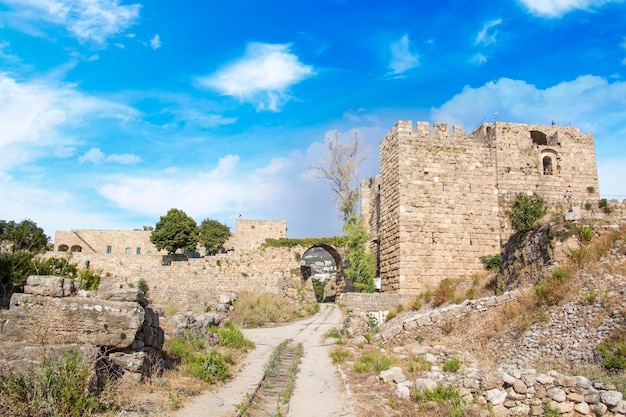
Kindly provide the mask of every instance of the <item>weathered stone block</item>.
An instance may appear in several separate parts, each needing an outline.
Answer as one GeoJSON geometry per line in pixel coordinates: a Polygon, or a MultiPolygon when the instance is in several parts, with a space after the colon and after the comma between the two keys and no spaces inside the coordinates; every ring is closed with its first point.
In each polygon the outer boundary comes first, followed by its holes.
{"type": "Polygon", "coordinates": [[[79,343],[123,349],[131,346],[144,321],[144,309],[136,303],[79,298],[80,297],[62,298],[43,297],[29,294],[14,294],[11,301],[11,307],[6,316],[7,321],[0,334],[0,341],[19,342],[38,344],[75,344],[79,343]]]}

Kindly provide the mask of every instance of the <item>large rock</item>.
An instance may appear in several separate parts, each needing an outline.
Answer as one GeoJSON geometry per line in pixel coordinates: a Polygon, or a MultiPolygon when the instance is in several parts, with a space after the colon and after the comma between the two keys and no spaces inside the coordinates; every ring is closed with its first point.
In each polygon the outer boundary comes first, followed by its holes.
{"type": "Polygon", "coordinates": [[[3,316],[6,321],[0,331],[0,341],[19,342],[37,344],[87,344],[118,349],[125,349],[131,347],[138,332],[142,327],[144,320],[144,309],[136,302],[109,301],[76,297],[66,298],[45,297],[29,294],[14,294],[11,299],[10,310],[3,316]]]}
{"type": "Polygon", "coordinates": [[[80,358],[87,364],[94,364],[100,353],[99,349],[92,345],[46,345],[25,343],[9,342],[0,342],[0,362],[10,365],[12,371],[18,374],[32,369],[34,366],[42,364],[46,360],[52,360],[57,359],[63,356],[65,352],[69,352],[76,349],[80,358]]]}
{"type": "Polygon", "coordinates": [[[54,297],[68,297],[75,293],[75,286],[73,280],[55,276],[28,276],[24,288],[24,293],[43,296],[54,297]]]}

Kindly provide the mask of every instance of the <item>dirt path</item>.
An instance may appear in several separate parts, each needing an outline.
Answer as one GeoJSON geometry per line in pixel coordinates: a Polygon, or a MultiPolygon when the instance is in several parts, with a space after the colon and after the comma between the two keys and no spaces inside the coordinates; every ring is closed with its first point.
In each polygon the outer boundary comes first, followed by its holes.
{"type": "Polygon", "coordinates": [[[252,394],[262,377],[265,365],[275,347],[286,339],[292,339],[297,343],[303,343],[304,354],[290,405],[288,416],[295,417],[321,416],[336,417],[354,417],[352,400],[328,354],[334,342],[330,339],[323,341],[323,335],[330,329],[341,326],[342,314],[339,308],[331,304],[322,304],[319,313],[310,318],[279,327],[243,330],[244,335],[255,342],[256,348],[247,356],[242,370],[227,384],[217,392],[207,392],[194,399],[194,401],[173,415],[175,417],[231,417],[236,415],[235,405],[239,404],[246,398],[246,394],[252,394]]]}

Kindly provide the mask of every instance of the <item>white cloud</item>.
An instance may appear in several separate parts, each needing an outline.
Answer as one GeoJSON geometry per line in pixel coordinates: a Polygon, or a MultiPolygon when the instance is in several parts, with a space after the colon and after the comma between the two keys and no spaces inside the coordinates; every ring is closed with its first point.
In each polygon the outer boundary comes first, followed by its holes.
{"type": "Polygon", "coordinates": [[[104,43],[106,39],[123,31],[134,24],[139,19],[140,4],[120,5],[120,0],[3,0],[13,9],[9,12],[12,20],[16,20],[18,26],[33,24],[37,27],[37,22],[45,22],[62,26],[81,42],[92,41],[99,43],[104,43]]]}
{"type": "Polygon", "coordinates": [[[314,74],[313,67],[302,64],[297,56],[290,52],[288,44],[277,44],[251,43],[247,47],[243,57],[212,74],[198,79],[198,83],[202,86],[214,89],[224,95],[235,97],[243,101],[254,103],[258,110],[278,111],[290,97],[288,91],[291,86],[314,74]]]}
{"type": "Polygon", "coordinates": [[[475,40],[475,45],[481,45],[485,46],[497,43],[496,42],[496,36],[498,32],[494,28],[502,23],[502,19],[497,19],[488,22],[484,25],[482,29],[478,34],[475,40]]]}
{"type": "Polygon", "coordinates": [[[612,181],[607,173],[618,178],[626,178],[626,158],[615,161],[615,155],[622,155],[625,147],[626,129],[626,82],[622,81],[609,82],[600,76],[584,75],[572,81],[568,81],[543,89],[537,87],[524,81],[503,78],[476,88],[468,86],[441,106],[430,110],[430,118],[434,121],[460,125],[468,132],[482,121],[492,122],[494,112],[498,112],[498,120],[525,123],[549,124],[553,120],[560,124],[570,124],[595,135],[601,193],[611,195],[626,195],[626,190],[623,181],[612,181]]]}
{"type": "Polygon", "coordinates": [[[93,54],[95,55],[92,55],[86,60],[90,62],[99,60],[99,58],[100,58],[98,54],[93,54]]]}
{"type": "Polygon", "coordinates": [[[483,63],[487,62],[487,57],[485,56],[481,53],[477,53],[473,55],[472,56],[469,61],[470,63],[478,65],[482,65],[483,63]]]}
{"type": "Polygon", "coordinates": [[[139,156],[132,154],[111,154],[107,156],[98,148],[91,148],[86,152],[78,158],[78,159],[81,164],[87,162],[91,163],[95,165],[99,165],[103,163],[114,163],[126,165],[133,165],[137,164],[142,161],[139,156]]]}
{"type": "Polygon", "coordinates": [[[160,37],[158,34],[154,34],[156,35],[150,40],[150,46],[155,50],[161,47],[162,43],[161,42],[160,37]]]}
{"type": "Polygon", "coordinates": [[[520,0],[523,5],[532,13],[541,16],[552,18],[561,16],[573,10],[588,10],[594,7],[599,7],[611,2],[619,2],[623,0],[520,0]]]}
{"type": "Polygon", "coordinates": [[[0,152],[3,156],[0,160],[0,170],[5,170],[35,159],[39,156],[53,153],[57,155],[67,155],[69,150],[78,141],[71,132],[75,128],[83,126],[87,123],[93,124],[102,119],[130,118],[136,114],[135,110],[119,104],[85,95],[77,91],[73,85],[55,83],[47,81],[18,81],[0,72],[0,152]]]}
{"type": "Polygon", "coordinates": [[[420,65],[419,56],[415,50],[407,34],[405,35],[390,45],[391,55],[391,59],[389,67],[392,71],[392,74],[401,74],[420,65]]]}

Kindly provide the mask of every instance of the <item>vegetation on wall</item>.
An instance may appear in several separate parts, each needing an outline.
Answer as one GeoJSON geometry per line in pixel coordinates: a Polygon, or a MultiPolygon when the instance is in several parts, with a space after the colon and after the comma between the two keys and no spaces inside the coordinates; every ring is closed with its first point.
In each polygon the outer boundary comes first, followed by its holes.
{"type": "Polygon", "coordinates": [[[334,237],[312,238],[295,239],[293,238],[282,238],[278,239],[268,238],[261,246],[261,248],[274,247],[278,247],[291,248],[299,246],[302,247],[311,247],[323,245],[323,244],[335,247],[345,247],[346,236],[336,236],[334,237]]]}
{"type": "Polygon", "coordinates": [[[150,236],[150,241],[160,250],[165,249],[171,254],[175,253],[178,249],[184,249],[190,251],[194,251],[198,242],[198,230],[196,222],[183,211],[179,209],[171,208],[165,216],[161,216],[150,236]]]}
{"type": "Polygon", "coordinates": [[[348,278],[352,281],[358,292],[375,292],[374,279],[376,272],[376,262],[374,253],[366,250],[365,244],[371,239],[360,219],[353,215],[351,219],[344,224],[344,231],[346,234],[346,256],[348,265],[344,272],[348,278]]]}
{"type": "Polygon", "coordinates": [[[518,194],[515,198],[510,208],[506,212],[512,227],[517,233],[525,233],[532,229],[536,222],[546,215],[547,209],[545,199],[541,196],[533,192],[532,197],[525,194],[518,194]]]}

